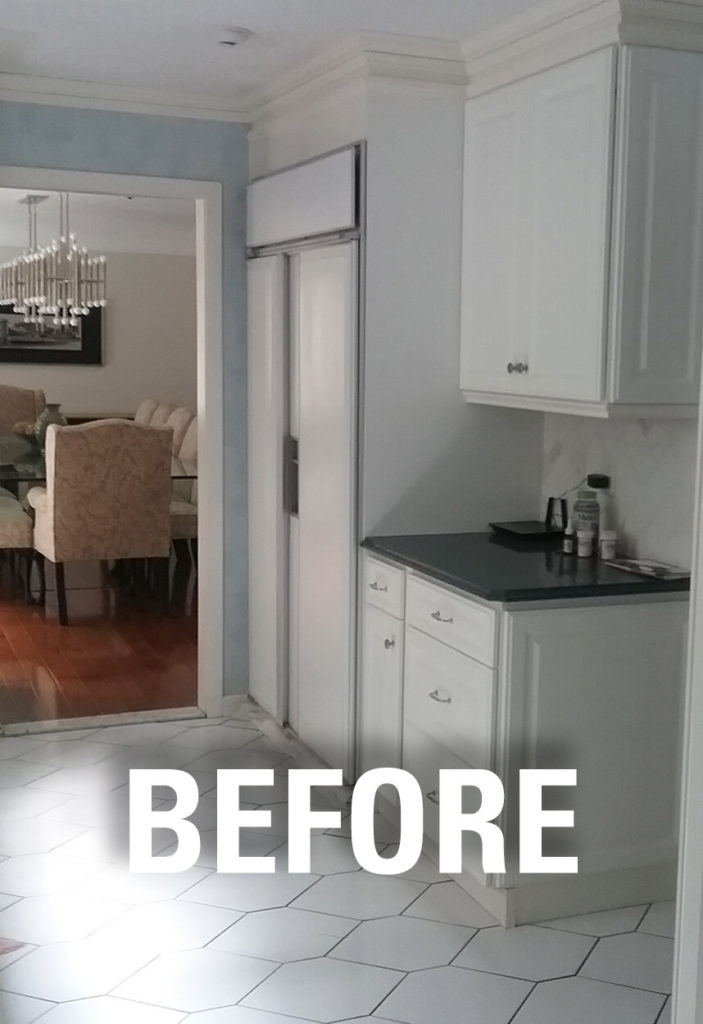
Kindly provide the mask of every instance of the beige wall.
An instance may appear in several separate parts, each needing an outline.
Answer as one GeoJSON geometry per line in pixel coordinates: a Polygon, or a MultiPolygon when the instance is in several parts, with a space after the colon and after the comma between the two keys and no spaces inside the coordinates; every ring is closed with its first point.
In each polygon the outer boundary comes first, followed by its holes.
{"type": "MultiPolygon", "coordinates": [[[[108,254],[108,305],[104,313],[103,366],[54,366],[46,364],[0,364],[0,383],[44,388],[48,401],[59,401],[65,413],[133,413],[143,397],[152,396],[196,408],[196,273],[194,256],[121,254],[108,254]]],[[[0,249],[0,262],[16,254],[0,249]]]]}

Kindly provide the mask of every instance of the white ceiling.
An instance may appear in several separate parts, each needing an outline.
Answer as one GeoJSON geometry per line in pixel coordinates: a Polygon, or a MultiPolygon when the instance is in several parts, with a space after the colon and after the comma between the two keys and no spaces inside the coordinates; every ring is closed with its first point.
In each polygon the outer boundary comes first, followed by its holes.
{"type": "MultiPolygon", "coordinates": [[[[159,253],[193,255],[195,251],[195,202],[178,199],[162,199],[80,194],[70,193],[70,228],[80,246],[86,245],[92,254],[115,252],[159,253]]],[[[25,249],[28,242],[28,222],[27,207],[19,202],[27,191],[0,188],[0,249],[25,249]]],[[[45,246],[59,234],[59,193],[41,192],[50,197],[37,205],[37,229],[38,243],[45,246]]]]}
{"type": "Polygon", "coordinates": [[[240,100],[320,51],[354,32],[374,32],[453,40],[465,39],[473,31],[535,4],[535,0],[50,0],[0,0],[0,69],[1,73],[159,90],[240,100]],[[243,25],[255,33],[248,41],[234,48],[217,45],[222,30],[243,25]]]}

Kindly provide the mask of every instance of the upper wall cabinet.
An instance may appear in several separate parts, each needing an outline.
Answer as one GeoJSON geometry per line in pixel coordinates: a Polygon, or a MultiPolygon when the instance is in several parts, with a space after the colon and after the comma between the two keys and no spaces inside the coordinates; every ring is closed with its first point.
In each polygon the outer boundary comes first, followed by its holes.
{"type": "Polygon", "coordinates": [[[466,102],[462,309],[461,386],[468,401],[590,415],[688,415],[696,412],[703,322],[703,139],[703,55],[624,45],[603,49],[466,102]]]}

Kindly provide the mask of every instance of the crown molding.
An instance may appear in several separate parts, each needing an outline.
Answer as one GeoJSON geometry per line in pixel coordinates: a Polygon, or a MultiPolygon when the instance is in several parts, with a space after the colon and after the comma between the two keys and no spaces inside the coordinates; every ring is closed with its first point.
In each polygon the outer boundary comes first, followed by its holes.
{"type": "Polygon", "coordinates": [[[532,8],[471,37],[462,44],[468,78],[467,95],[475,95],[608,45],[623,43],[665,47],[684,50],[703,51],[703,6],[699,3],[682,3],[677,0],[544,0],[532,8]]]}
{"type": "Polygon", "coordinates": [[[89,82],[0,73],[0,100],[79,108],[220,121],[248,125],[249,112],[229,98],[175,93],[168,91],[152,90],[130,87],[101,85],[89,82]]]}
{"type": "Polygon", "coordinates": [[[280,118],[290,111],[328,99],[331,91],[343,90],[356,83],[377,79],[438,89],[465,89],[467,80],[464,60],[459,42],[369,33],[354,33],[337,45],[329,48],[264,88],[250,92],[244,100],[253,122],[280,118]]]}

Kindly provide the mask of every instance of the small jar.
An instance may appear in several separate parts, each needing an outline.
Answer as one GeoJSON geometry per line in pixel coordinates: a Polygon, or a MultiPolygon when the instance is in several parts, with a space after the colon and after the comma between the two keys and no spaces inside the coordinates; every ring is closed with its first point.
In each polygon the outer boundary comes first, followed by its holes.
{"type": "Polygon", "coordinates": [[[600,532],[599,545],[599,554],[601,559],[614,559],[616,552],[616,547],[617,535],[616,531],[610,530],[605,530],[600,532]]]}
{"type": "Polygon", "coordinates": [[[576,534],[577,543],[576,548],[577,556],[581,558],[590,558],[593,554],[593,545],[594,535],[592,530],[578,530],[576,534]]]}
{"type": "Polygon", "coordinates": [[[571,520],[569,520],[562,541],[562,553],[568,555],[573,555],[575,552],[575,532],[571,520]]]}

